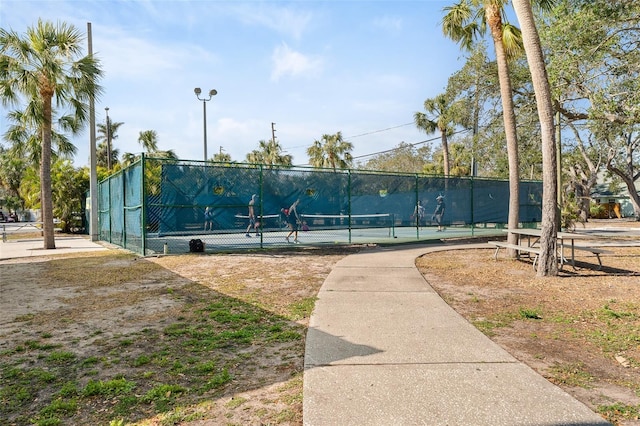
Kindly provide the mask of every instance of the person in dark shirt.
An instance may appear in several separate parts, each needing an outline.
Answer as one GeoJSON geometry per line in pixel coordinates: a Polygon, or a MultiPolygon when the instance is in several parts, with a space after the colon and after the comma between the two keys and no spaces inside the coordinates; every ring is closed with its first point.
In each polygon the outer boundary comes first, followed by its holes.
{"type": "Polygon", "coordinates": [[[298,229],[300,221],[297,211],[297,206],[300,200],[296,200],[289,209],[282,209],[282,211],[285,215],[287,224],[288,224],[290,231],[288,235],[285,238],[287,242],[290,242],[290,237],[294,234],[294,243],[299,243],[298,238],[298,229]]]}
{"type": "Polygon", "coordinates": [[[432,217],[433,220],[435,220],[438,226],[438,232],[444,231],[445,229],[443,225],[443,221],[442,220],[446,209],[443,196],[439,195],[436,199],[436,207],[432,217]]]}

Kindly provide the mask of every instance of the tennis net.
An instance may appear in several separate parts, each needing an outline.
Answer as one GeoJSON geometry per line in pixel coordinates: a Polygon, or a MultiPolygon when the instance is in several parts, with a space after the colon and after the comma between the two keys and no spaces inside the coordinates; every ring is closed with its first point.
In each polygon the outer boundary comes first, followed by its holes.
{"type": "Polygon", "coordinates": [[[301,214],[300,217],[303,224],[308,226],[310,230],[350,229],[358,229],[381,228],[388,229],[389,236],[393,235],[394,221],[394,215],[391,213],[378,213],[374,214],[358,214],[354,215],[328,214],[301,214]]]}
{"type": "MultiPolygon", "coordinates": [[[[261,215],[256,216],[256,221],[261,223],[261,228],[266,229],[281,229],[284,225],[280,214],[267,214],[259,216],[261,215]]],[[[236,214],[234,217],[240,226],[245,225],[249,223],[249,216],[247,215],[236,214]]]]}

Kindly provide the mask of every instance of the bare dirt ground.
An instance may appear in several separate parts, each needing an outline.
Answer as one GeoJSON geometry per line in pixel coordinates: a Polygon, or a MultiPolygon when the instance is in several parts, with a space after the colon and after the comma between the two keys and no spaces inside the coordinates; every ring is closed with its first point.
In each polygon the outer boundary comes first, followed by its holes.
{"type": "MultiPolygon", "coordinates": [[[[638,425],[640,413],[640,247],[611,248],[614,254],[603,255],[604,268],[597,270],[597,258],[580,251],[577,271],[567,264],[557,277],[537,278],[530,261],[505,260],[504,253],[499,254],[497,262],[493,259],[494,249],[450,251],[430,254],[417,260],[417,266],[432,287],[457,311],[510,353],[565,390],[610,421],[619,425],[638,425]]],[[[602,226],[602,222],[595,222],[588,226],[602,226]]],[[[640,224],[632,222],[624,225],[636,227],[640,224]]]]}
{"type": "MultiPolygon", "coordinates": [[[[0,262],[0,408],[0,423],[12,425],[41,424],[92,424],[187,425],[302,425],[302,378],[305,331],[316,293],[335,262],[359,247],[336,248],[223,255],[182,255],[142,259],[119,250],[103,254],[43,257],[0,262]]],[[[492,259],[493,250],[457,250],[426,255],[416,262],[426,279],[452,307],[518,358],[617,425],[636,424],[640,408],[640,248],[623,248],[603,257],[605,267],[601,272],[593,268],[594,257],[580,257],[578,271],[568,267],[557,278],[536,278],[530,262],[492,259]]]]}
{"type": "Polygon", "coordinates": [[[0,424],[16,425],[39,424],[113,424],[167,425],[180,424],[207,425],[298,425],[302,423],[302,374],[306,328],[316,294],[335,261],[358,248],[339,248],[222,255],[182,255],[143,259],[118,250],[99,254],[29,258],[0,262],[0,408],[0,424]]]}

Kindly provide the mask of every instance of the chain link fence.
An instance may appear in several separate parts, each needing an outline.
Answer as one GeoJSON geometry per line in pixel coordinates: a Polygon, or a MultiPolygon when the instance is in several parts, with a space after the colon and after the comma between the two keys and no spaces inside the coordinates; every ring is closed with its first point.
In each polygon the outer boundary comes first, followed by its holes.
{"type": "MultiPolygon", "coordinates": [[[[299,167],[281,167],[250,164],[220,163],[148,158],[143,156],[141,160],[99,183],[99,231],[100,239],[143,255],[197,251],[209,252],[281,246],[294,243],[315,245],[322,244],[391,243],[443,238],[436,225],[436,198],[442,196],[446,205],[443,221],[447,238],[499,234],[508,220],[509,181],[462,177],[429,176],[418,174],[398,174],[358,170],[333,170],[299,167]]],[[[526,224],[540,222],[542,187],[540,182],[522,181],[520,189],[520,219],[526,224]]]]}

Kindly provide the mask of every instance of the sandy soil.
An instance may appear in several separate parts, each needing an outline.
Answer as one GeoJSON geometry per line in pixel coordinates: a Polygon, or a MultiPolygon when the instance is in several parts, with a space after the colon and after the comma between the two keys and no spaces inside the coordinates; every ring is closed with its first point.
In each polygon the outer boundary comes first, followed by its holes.
{"type": "MultiPolygon", "coordinates": [[[[355,248],[225,255],[184,255],[142,259],[120,252],[83,256],[41,257],[0,262],[0,353],[30,341],[45,340],[74,352],[79,359],[100,356],[109,358],[115,347],[109,342],[146,330],[161,330],[201,299],[223,295],[256,305],[270,314],[288,316],[293,303],[314,297],[332,266],[355,248]]],[[[640,249],[624,248],[604,257],[605,268],[600,272],[593,267],[594,258],[581,257],[578,270],[567,268],[558,278],[538,279],[527,261],[492,260],[493,250],[456,251],[429,255],[417,260],[417,265],[427,280],[454,309],[476,324],[512,354],[595,410],[600,406],[616,403],[640,407],[640,249]],[[535,319],[517,317],[523,309],[540,315],[535,319]],[[572,370],[587,378],[578,383],[572,379],[572,370]],[[616,331],[625,336],[626,342],[615,340],[616,331]]],[[[222,394],[183,402],[182,408],[193,420],[181,423],[196,425],[256,425],[267,424],[302,425],[302,378],[304,341],[293,345],[245,349],[255,359],[245,365],[238,365],[234,381],[222,394]]],[[[89,411],[108,410],[109,400],[88,407],[75,418],[75,424],[89,424],[93,418],[89,411]]],[[[131,357],[154,349],[143,341],[134,341],[125,350],[131,357]]],[[[100,377],[131,373],[125,366],[112,364],[100,372],[100,377]]],[[[143,413],[135,417],[138,424],[162,424],[162,416],[143,413]]],[[[47,400],[47,394],[33,402],[34,414],[47,400]]],[[[294,326],[305,327],[309,317],[296,318],[294,326]]],[[[621,425],[639,424],[630,419],[612,419],[621,425]]]]}

